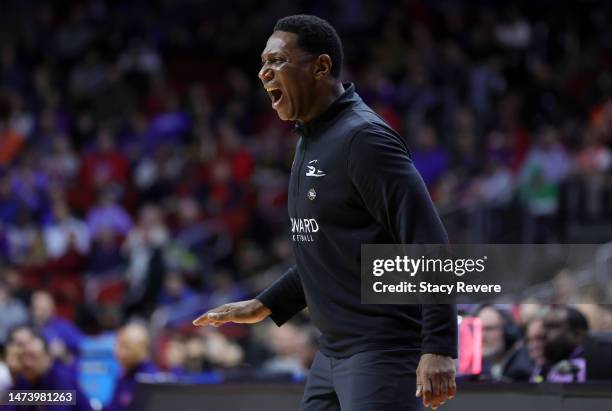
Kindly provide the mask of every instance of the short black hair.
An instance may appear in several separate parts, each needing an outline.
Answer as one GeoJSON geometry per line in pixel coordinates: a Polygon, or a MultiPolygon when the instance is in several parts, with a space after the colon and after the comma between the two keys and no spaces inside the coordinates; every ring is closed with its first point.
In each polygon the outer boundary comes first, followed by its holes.
{"type": "Polygon", "coordinates": [[[333,77],[339,78],[344,58],[343,54],[342,43],[335,29],[325,20],[316,16],[310,15],[293,15],[282,18],[275,24],[274,31],[282,31],[294,33],[298,36],[297,46],[304,50],[315,55],[328,54],[332,62],[331,73],[333,77]]]}
{"type": "Polygon", "coordinates": [[[5,341],[7,345],[14,342],[15,335],[19,330],[23,329],[27,329],[33,334],[34,334],[34,330],[30,324],[26,323],[20,323],[10,327],[7,333],[6,339],[5,341]]]}
{"type": "Polygon", "coordinates": [[[45,337],[44,335],[37,331],[34,331],[30,341],[37,340],[41,342],[43,346],[43,350],[46,354],[50,354],[50,349],[49,342],[45,337]]]}
{"type": "Polygon", "coordinates": [[[564,306],[567,314],[567,320],[570,330],[575,333],[584,333],[588,332],[589,328],[588,321],[584,315],[578,310],[574,308],[569,306],[564,306]]]}

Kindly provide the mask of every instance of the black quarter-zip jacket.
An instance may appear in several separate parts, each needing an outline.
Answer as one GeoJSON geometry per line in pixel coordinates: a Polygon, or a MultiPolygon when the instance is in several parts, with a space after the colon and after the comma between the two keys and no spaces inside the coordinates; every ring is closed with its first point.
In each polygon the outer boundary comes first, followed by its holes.
{"type": "Polygon", "coordinates": [[[347,357],[359,352],[372,350],[405,349],[421,353],[434,353],[457,357],[457,319],[455,305],[377,305],[361,303],[360,258],[361,244],[438,244],[447,242],[447,235],[420,175],[414,167],[405,141],[362,101],[351,84],[345,84],[345,91],[320,117],[295,128],[300,135],[290,176],[288,210],[296,265],[257,297],[271,312],[271,318],[280,326],[307,305],[313,322],[321,332],[320,349],[325,355],[338,358],[347,357]]]}

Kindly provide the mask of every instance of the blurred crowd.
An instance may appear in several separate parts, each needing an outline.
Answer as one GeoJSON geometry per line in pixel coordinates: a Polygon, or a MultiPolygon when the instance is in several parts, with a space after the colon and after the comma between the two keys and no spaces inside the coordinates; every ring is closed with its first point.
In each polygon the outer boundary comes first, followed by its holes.
{"type": "MultiPolygon", "coordinates": [[[[146,1],[68,0],[49,2],[24,0],[3,2],[0,17],[0,283],[0,342],[8,347],[13,326],[25,323],[46,342],[35,347],[70,365],[78,356],[81,336],[115,332],[128,320],[144,321],[146,332],[136,326],[125,333],[151,349],[158,368],[179,373],[247,366],[302,374],[307,368],[317,336],[303,317],[283,328],[230,326],[217,330],[194,330],[189,324],[194,315],[212,306],[251,296],[290,266],[292,255],[287,233],[286,188],[296,138],[290,125],[278,120],[256,77],[262,48],[277,18],[304,11],[329,19],[343,37],[346,59],[342,78],[356,83],[357,93],[409,141],[413,159],[439,209],[453,242],[600,242],[612,240],[612,36],[609,1],[572,1],[561,4],[547,0],[524,2],[378,1],[352,0],[284,2],[239,0],[230,6],[207,0],[146,1]]],[[[593,322],[610,316],[605,305],[578,307],[593,322]]],[[[492,310],[480,310],[486,337],[492,310]]],[[[543,368],[542,355],[529,348],[532,363],[543,368]]],[[[498,352],[492,358],[491,375],[499,376],[498,352]]],[[[527,348],[531,323],[521,319],[524,334],[527,348]]],[[[524,375],[546,378],[532,369],[524,375]]],[[[584,332],[572,322],[571,332],[584,332]]]]}

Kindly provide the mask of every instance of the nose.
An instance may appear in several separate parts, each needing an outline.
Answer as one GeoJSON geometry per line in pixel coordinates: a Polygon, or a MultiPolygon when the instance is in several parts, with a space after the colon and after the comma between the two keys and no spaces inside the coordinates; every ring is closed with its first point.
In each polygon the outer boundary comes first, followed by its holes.
{"type": "Polygon", "coordinates": [[[258,76],[263,83],[265,83],[271,80],[273,76],[272,74],[272,70],[265,64],[264,64],[259,71],[258,76]]]}

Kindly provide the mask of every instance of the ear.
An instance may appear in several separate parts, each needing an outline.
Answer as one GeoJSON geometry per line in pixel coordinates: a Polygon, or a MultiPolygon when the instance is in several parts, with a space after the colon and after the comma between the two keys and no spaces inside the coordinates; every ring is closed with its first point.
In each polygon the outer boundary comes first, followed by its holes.
{"type": "Polygon", "coordinates": [[[315,67],[314,74],[316,79],[319,80],[331,75],[332,64],[332,60],[328,54],[320,54],[315,61],[315,67]]]}

